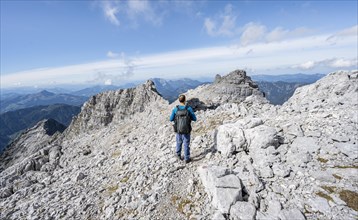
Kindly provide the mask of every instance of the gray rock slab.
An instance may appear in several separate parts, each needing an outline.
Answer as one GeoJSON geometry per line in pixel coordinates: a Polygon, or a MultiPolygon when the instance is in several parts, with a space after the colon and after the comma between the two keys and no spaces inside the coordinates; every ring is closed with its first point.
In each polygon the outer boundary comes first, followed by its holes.
{"type": "Polygon", "coordinates": [[[331,212],[331,208],[328,202],[325,198],[318,197],[314,197],[316,198],[309,199],[307,203],[310,207],[311,206],[313,211],[319,211],[323,213],[329,213],[331,212]]]}
{"type": "Polygon", "coordinates": [[[311,176],[317,180],[321,181],[322,182],[327,182],[332,183],[336,182],[336,178],[332,175],[334,173],[330,170],[317,170],[319,171],[314,171],[310,172],[311,176]]]}
{"type": "Polygon", "coordinates": [[[342,153],[353,160],[358,158],[358,146],[357,144],[349,143],[334,143],[335,147],[342,153]]]}
{"type": "Polygon", "coordinates": [[[270,214],[258,211],[256,214],[256,220],[281,220],[277,217],[279,216],[271,216],[270,214]]]}
{"type": "Polygon", "coordinates": [[[244,146],[246,142],[245,136],[243,130],[238,126],[234,124],[227,124],[220,126],[218,129],[216,140],[217,140],[217,150],[223,155],[227,157],[229,157],[236,151],[240,151],[244,150],[244,146]]]}
{"type": "Polygon", "coordinates": [[[211,219],[214,220],[226,220],[226,219],[220,211],[216,211],[212,217],[211,219]]]}
{"type": "Polygon", "coordinates": [[[242,187],[241,182],[239,178],[233,174],[229,174],[231,175],[228,175],[218,178],[217,182],[215,182],[215,186],[219,188],[231,188],[240,189],[241,191],[242,187]]]}
{"type": "Polygon", "coordinates": [[[290,174],[291,170],[290,166],[282,164],[274,163],[276,164],[273,164],[272,168],[274,175],[281,177],[288,177],[290,174]]]}
{"type": "Polygon", "coordinates": [[[293,209],[285,209],[280,211],[279,216],[280,220],[305,220],[306,218],[299,209],[295,208],[293,209]]]}
{"type": "Polygon", "coordinates": [[[313,137],[297,137],[293,142],[291,145],[291,148],[296,150],[300,152],[309,152],[310,154],[315,153],[317,152],[320,147],[319,146],[317,143],[317,139],[313,137]]]}
{"type": "Polygon", "coordinates": [[[256,215],[256,207],[252,204],[251,203],[238,201],[232,207],[231,205],[230,214],[230,219],[233,220],[254,220],[256,215]]]}
{"type": "Polygon", "coordinates": [[[262,148],[264,149],[270,146],[278,146],[279,143],[277,137],[277,133],[275,128],[264,125],[262,125],[249,129],[244,130],[245,136],[248,143],[248,147],[250,151],[250,148],[262,148]]]}
{"type": "Polygon", "coordinates": [[[242,200],[242,188],[240,179],[234,175],[229,173],[228,169],[223,167],[213,166],[202,166],[198,168],[199,175],[205,188],[205,190],[212,199],[212,205],[216,208],[222,213],[229,213],[230,207],[237,201],[242,200]]]}
{"type": "Polygon", "coordinates": [[[236,202],[240,200],[242,200],[242,192],[240,188],[240,190],[231,188],[215,188],[213,192],[213,196],[212,201],[213,206],[223,213],[229,213],[230,207],[236,202]]]}

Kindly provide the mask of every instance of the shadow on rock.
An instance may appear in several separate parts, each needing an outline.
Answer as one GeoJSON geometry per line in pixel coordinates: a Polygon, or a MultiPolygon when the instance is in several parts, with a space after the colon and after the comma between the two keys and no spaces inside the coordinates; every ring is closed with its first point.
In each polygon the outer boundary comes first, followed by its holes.
{"type": "Polygon", "coordinates": [[[218,103],[205,103],[197,98],[192,98],[187,101],[187,104],[192,107],[194,111],[197,111],[204,110],[204,111],[208,109],[215,109],[221,105],[218,103]]]}

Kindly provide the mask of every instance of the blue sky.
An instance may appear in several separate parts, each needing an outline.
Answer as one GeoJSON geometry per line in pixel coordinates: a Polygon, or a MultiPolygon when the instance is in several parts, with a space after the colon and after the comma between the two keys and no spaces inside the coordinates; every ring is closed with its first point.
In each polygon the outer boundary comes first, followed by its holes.
{"type": "Polygon", "coordinates": [[[121,84],[136,80],[143,80],[155,77],[161,77],[171,79],[185,77],[197,78],[225,74],[236,69],[246,69],[249,74],[326,73],[341,69],[346,70],[357,69],[358,28],[357,23],[357,1],[191,1],[170,1],[166,0],[150,1],[19,1],[1,0],[1,87],[73,84],[121,84]]]}

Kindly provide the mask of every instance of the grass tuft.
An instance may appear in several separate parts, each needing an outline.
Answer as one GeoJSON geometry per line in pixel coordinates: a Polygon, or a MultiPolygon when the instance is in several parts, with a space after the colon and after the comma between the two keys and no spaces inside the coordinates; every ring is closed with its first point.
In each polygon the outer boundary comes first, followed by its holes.
{"type": "Polygon", "coordinates": [[[331,193],[335,192],[337,188],[333,186],[321,186],[321,188],[325,190],[330,193],[331,193]]]}
{"type": "Polygon", "coordinates": [[[328,195],[322,192],[318,192],[315,194],[327,200],[328,201],[333,201],[333,199],[328,195]]]}
{"type": "Polygon", "coordinates": [[[322,163],[327,163],[328,161],[329,160],[324,158],[318,157],[317,160],[322,163]]]}
{"type": "Polygon", "coordinates": [[[345,202],[346,202],[347,206],[353,209],[353,210],[358,211],[358,194],[349,190],[341,190],[339,194],[340,198],[345,202]]]}
{"type": "Polygon", "coordinates": [[[124,183],[128,182],[129,178],[129,176],[126,176],[119,181],[122,183],[124,183]]]}
{"type": "Polygon", "coordinates": [[[112,185],[114,186],[110,186],[107,188],[107,192],[111,194],[112,194],[117,191],[118,187],[119,189],[118,185],[112,185]]]}
{"type": "Polygon", "coordinates": [[[334,177],[339,180],[343,179],[342,178],[342,177],[336,174],[332,174],[333,176],[334,177]]]}
{"type": "Polygon", "coordinates": [[[334,168],[347,169],[353,168],[354,169],[358,169],[358,165],[349,165],[343,166],[337,165],[339,166],[335,166],[334,168]]]}

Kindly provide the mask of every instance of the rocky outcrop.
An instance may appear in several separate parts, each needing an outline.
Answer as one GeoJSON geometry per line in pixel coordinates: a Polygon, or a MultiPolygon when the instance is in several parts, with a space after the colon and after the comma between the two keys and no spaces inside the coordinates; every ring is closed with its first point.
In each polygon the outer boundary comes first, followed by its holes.
{"type": "Polygon", "coordinates": [[[115,91],[109,91],[93,96],[84,104],[80,113],[73,121],[73,122],[69,127],[69,133],[85,132],[89,130],[101,128],[113,122],[120,122],[127,118],[131,118],[135,113],[142,112],[148,107],[158,102],[161,103],[167,103],[158,93],[153,82],[149,80],[144,84],[140,85],[135,88],[122,89],[115,91]]]}
{"type": "Polygon", "coordinates": [[[0,181],[0,199],[4,199],[10,197],[14,197],[13,194],[17,195],[27,195],[42,190],[45,186],[44,184],[40,184],[39,181],[48,178],[53,170],[54,171],[58,164],[61,154],[61,146],[52,143],[66,127],[51,118],[40,122],[32,128],[26,131],[9,146],[1,156],[0,161],[0,172],[1,176],[0,181]]]}
{"type": "Polygon", "coordinates": [[[5,151],[0,157],[0,170],[3,170],[12,165],[19,163],[31,155],[37,153],[45,147],[49,145],[56,137],[66,129],[66,126],[65,126],[53,119],[46,119],[39,122],[32,128],[25,131],[20,137],[16,139],[7,147],[5,151]]]}
{"type": "Polygon", "coordinates": [[[258,86],[249,76],[247,76],[245,70],[236,70],[227,74],[229,75],[223,76],[217,75],[213,84],[209,84],[201,86],[194,90],[190,90],[186,93],[189,98],[188,103],[195,109],[210,109],[215,108],[219,105],[225,103],[239,103],[245,100],[245,98],[254,95],[263,96],[262,92],[259,91],[258,86]]]}
{"type": "MultiPolygon", "coordinates": [[[[219,126],[217,130],[216,141],[217,150],[224,158],[229,157],[232,162],[228,164],[242,181],[244,190],[247,194],[249,203],[255,207],[257,219],[308,219],[325,218],[332,219],[343,218],[349,219],[357,217],[357,206],[352,205],[342,193],[348,191],[350,199],[357,201],[358,197],[356,184],[357,178],[343,178],[342,173],[353,173],[358,174],[357,165],[358,150],[357,142],[358,130],[353,128],[358,125],[356,110],[358,106],[357,91],[357,72],[337,72],[331,74],[314,84],[298,89],[295,94],[282,108],[274,109],[269,109],[269,114],[260,114],[262,118],[253,118],[247,117],[219,126]]],[[[230,210],[236,210],[245,206],[241,200],[231,206],[230,210]]],[[[230,212],[230,218],[241,218],[236,214],[230,212]]],[[[248,219],[252,219],[254,215],[252,214],[248,219]]],[[[217,204],[212,202],[213,207],[217,204]]],[[[227,212],[222,212],[225,216],[227,212]]]]}
{"type": "MultiPolygon", "coordinates": [[[[79,116],[60,137],[53,139],[40,151],[2,170],[0,174],[0,219],[7,219],[291,219],[356,219],[358,215],[356,202],[358,197],[357,174],[357,117],[354,113],[357,108],[357,72],[339,72],[330,74],[314,84],[300,88],[292,98],[282,107],[272,106],[259,94],[253,94],[238,102],[234,96],[226,95],[230,99],[213,100],[217,96],[207,96],[207,103],[220,103],[215,107],[195,111],[199,122],[193,123],[191,150],[192,163],[186,164],[175,157],[175,135],[168,119],[174,105],[169,105],[155,91],[150,82],[133,89],[100,94],[87,103],[79,116]]],[[[199,94],[205,87],[201,87],[187,94],[199,94]]],[[[216,85],[223,83],[218,77],[216,85]]]]}
{"type": "Polygon", "coordinates": [[[236,175],[230,174],[229,170],[223,167],[212,166],[208,167],[204,166],[198,168],[198,172],[200,176],[206,191],[211,198],[213,206],[221,212],[221,213],[228,214],[232,205],[233,205],[238,201],[243,201],[241,181],[236,175]]]}

